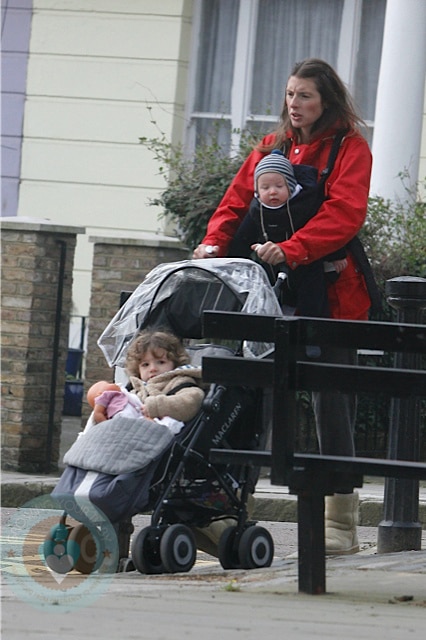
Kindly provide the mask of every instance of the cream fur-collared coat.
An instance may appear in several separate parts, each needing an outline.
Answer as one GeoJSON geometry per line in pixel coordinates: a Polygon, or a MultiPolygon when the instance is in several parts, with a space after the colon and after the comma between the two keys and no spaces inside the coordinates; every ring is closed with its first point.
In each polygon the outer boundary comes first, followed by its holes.
{"type": "Polygon", "coordinates": [[[158,375],[145,382],[134,376],[130,376],[130,382],[133,387],[133,391],[141,400],[146,407],[151,418],[161,418],[168,416],[185,423],[190,420],[199,412],[205,393],[202,387],[202,375],[201,368],[185,365],[158,375]]]}

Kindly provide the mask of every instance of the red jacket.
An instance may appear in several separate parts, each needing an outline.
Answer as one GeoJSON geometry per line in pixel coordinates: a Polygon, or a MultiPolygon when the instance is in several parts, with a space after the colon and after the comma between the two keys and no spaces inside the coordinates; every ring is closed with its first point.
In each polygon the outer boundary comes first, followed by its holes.
{"type": "MultiPolygon", "coordinates": [[[[302,228],[295,232],[290,239],[278,244],[284,251],[288,264],[292,268],[315,261],[342,247],[358,233],[365,220],[367,209],[372,160],[367,142],[360,134],[353,132],[346,136],[342,143],[332,172],[326,184],[326,192],[329,199],[325,201],[315,216],[302,228]]],[[[249,155],[234,178],[217,209],[210,219],[203,244],[220,246],[220,256],[225,256],[230,241],[249,207],[254,192],[254,168],[265,154],[255,150],[249,155]]],[[[349,319],[367,319],[370,302],[363,276],[350,254],[347,268],[343,270],[336,283],[329,285],[328,293],[332,318],[349,319]]],[[[334,133],[331,129],[327,134],[315,139],[309,144],[291,145],[289,160],[294,164],[305,164],[315,166],[320,172],[326,167],[334,133]]],[[[266,145],[273,143],[275,134],[270,134],[261,141],[266,145]]]]}

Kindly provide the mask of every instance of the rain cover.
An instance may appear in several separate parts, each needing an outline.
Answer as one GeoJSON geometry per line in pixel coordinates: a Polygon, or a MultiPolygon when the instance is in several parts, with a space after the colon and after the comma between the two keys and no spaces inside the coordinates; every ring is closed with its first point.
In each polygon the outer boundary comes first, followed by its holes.
{"type": "MultiPolygon", "coordinates": [[[[127,349],[130,343],[141,330],[148,327],[160,327],[168,329],[180,337],[197,339],[202,337],[202,315],[205,310],[236,311],[247,314],[282,315],[280,306],[263,268],[258,264],[250,260],[238,258],[213,258],[200,260],[190,260],[162,264],[153,269],[136,289],[107,326],[98,340],[98,344],[110,366],[124,367],[127,349]]],[[[258,343],[249,343],[248,348],[253,356],[258,356],[272,346],[258,343]]]]}

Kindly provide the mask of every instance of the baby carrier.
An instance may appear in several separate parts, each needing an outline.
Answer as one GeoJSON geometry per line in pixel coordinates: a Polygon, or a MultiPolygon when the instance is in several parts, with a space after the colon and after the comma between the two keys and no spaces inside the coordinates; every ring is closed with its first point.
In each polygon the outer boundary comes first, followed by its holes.
{"type": "MultiPolygon", "coordinates": [[[[261,205],[255,197],[247,214],[238,229],[229,247],[228,255],[249,258],[252,254],[251,245],[268,241],[281,242],[289,238],[315,216],[326,198],[325,189],[326,181],[333,170],[339,149],[347,131],[342,129],[336,134],[331,148],[326,167],[318,178],[317,168],[306,165],[293,165],[296,181],[303,188],[297,194],[278,209],[270,209],[261,205]]],[[[344,258],[349,251],[354,257],[363,273],[372,303],[372,310],[377,312],[381,307],[380,295],[370,265],[359,236],[355,236],[346,246],[327,256],[306,266],[302,265],[293,270],[289,269],[285,264],[274,267],[263,264],[272,285],[280,273],[280,299],[283,306],[297,308],[298,315],[329,317],[327,290],[327,283],[335,281],[338,277],[331,263],[344,258]]]]}
{"type": "Polygon", "coordinates": [[[264,242],[268,240],[275,242],[281,242],[291,237],[293,233],[304,226],[315,215],[326,198],[325,191],[325,183],[333,169],[338,152],[346,131],[340,131],[335,138],[328,159],[327,166],[322,172],[318,181],[318,172],[315,167],[306,165],[293,165],[294,174],[297,182],[302,188],[293,198],[288,199],[286,203],[278,209],[269,209],[265,207],[253,207],[258,202],[256,197],[253,201],[252,205],[246,217],[241,224],[229,248],[229,255],[246,257],[250,256],[250,245],[256,242],[264,242]]]}
{"type": "MultiPolygon", "coordinates": [[[[114,527],[118,542],[118,557],[107,566],[117,569],[135,568],[144,573],[189,571],[195,562],[197,543],[213,523],[223,523],[223,532],[214,550],[224,568],[269,566],[273,558],[273,541],[268,531],[249,520],[247,505],[257,480],[257,471],[251,468],[213,465],[209,462],[209,448],[258,448],[264,445],[266,437],[266,416],[262,389],[211,385],[207,391],[201,411],[175,436],[157,424],[146,433],[140,427],[140,421],[116,416],[90,429],[76,441],[64,458],[67,466],[51,496],[64,511],[58,525],[52,528],[45,541],[45,558],[57,567],[58,563],[52,552],[59,538],[69,560],[67,567],[84,573],[106,570],[102,517],[114,527]],[[132,516],[151,511],[151,524],[137,533],[130,542],[133,529],[132,516]],[[88,511],[81,506],[86,501],[102,515],[96,521],[83,515],[88,511]],[[66,520],[69,515],[80,523],[71,527],[66,520]]],[[[201,261],[187,261],[160,265],[151,272],[127,300],[100,336],[98,343],[111,367],[123,368],[128,345],[143,328],[167,329],[183,339],[195,365],[201,365],[203,356],[225,351],[231,355],[243,351],[251,357],[265,357],[272,345],[257,343],[220,346],[198,341],[203,338],[202,317],[205,310],[237,311],[242,313],[282,315],[279,304],[262,268],[251,261],[243,259],[209,259],[201,261]]]]}

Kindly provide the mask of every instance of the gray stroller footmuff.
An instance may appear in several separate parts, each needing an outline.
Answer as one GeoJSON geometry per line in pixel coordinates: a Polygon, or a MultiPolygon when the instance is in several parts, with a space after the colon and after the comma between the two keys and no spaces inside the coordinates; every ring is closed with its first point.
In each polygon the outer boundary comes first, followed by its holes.
{"type": "Polygon", "coordinates": [[[166,426],[143,418],[137,420],[117,415],[110,419],[97,424],[88,422],[86,429],[77,439],[65,455],[64,460],[67,466],[52,494],[60,502],[66,504],[69,497],[87,499],[104,513],[113,524],[138,513],[148,506],[150,484],[159,462],[171,447],[175,437],[166,426]]]}
{"type": "Polygon", "coordinates": [[[157,459],[168,447],[173,439],[173,435],[169,429],[163,425],[145,418],[134,419],[117,415],[112,418],[103,422],[89,426],[80,436],[64,456],[64,463],[87,470],[114,475],[141,471],[151,462],[157,459]]]}

